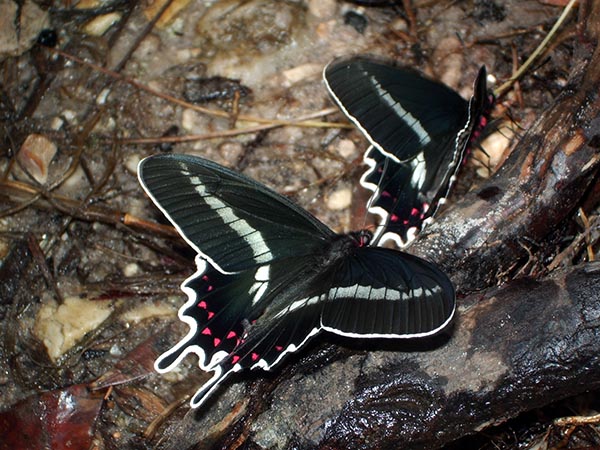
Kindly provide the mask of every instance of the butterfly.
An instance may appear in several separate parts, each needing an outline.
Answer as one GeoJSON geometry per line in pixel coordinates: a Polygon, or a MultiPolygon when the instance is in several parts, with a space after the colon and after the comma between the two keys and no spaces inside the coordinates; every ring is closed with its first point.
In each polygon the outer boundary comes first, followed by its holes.
{"type": "Polygon", "coordinates": [[[367,206],[368,211],[381,217],[373,239],[380,245],[391,239],[401,248],[410,244],[421,229],[429,223],[448,193],[464,158],[469,143],[485,124],[493,100],[488,93],[486,83],[486,68],[482,66],[476,79],[472,98],[468,102],[449,87],[426,78],[414,70],[363,56],[332,61],[324,70],[324,79],[331,96],[348,118],[355,124],[371,143],[363,158],[368,167],[361,179],[361,185],[373,192],[367,206]]]}
{"type": "Polygon", "coordinates": [[[142,160],[138,168],[139,181],[152,200],[196,252],[196,272],[184,281],[182,288],[189,298],[179,311],[179,318],[190,326],[188,334],[177,344],[157,359],[154,367],[160,374],[171,370],[192,352],[198,356],[200,369],[214,373],[192,398],[191,407],[200,406],[228,376],[243,369],[271,369],[322,331],[355,338],[412,338],[432,335],[447,326],[455,312],[455,292],[452,284],[444,273],[427,261],[397,250],[371,246],[372,233],[366,230],[344,234],[336,233],[308,212],[269,188],[239,173],[200,157],[162,153],[142,160]]]}

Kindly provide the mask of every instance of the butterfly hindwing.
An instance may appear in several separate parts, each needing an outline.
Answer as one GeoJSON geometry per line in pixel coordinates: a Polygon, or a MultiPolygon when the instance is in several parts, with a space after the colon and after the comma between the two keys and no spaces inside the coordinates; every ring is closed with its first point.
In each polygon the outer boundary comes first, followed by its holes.
{"type": "Polygon", "coordinates": [[[200,268],[198,272],[184,282],[182,288],[188,294],[189,300],[180,310],[180,318],[191,326],[187,336],[177,345],[162,355],[156,362],[155,366],[159,372],[167,372],[177,365],[188,353],[194,353],[198,355],[200,367],[204,370],[210,370],[233,351],[239,343],[245,332],[244,327],[244,321],[249,315],[252,306],[251,297],[247,295],[255,282],[254,278],[250,273],[234,274],[223,274],[206,263],[204,268],[200,268]]]}
{"type": "Polygon", "coordinates": [[[447,276],[433,265],[417,257],[390,249],[371,247],[364,247],[357,250],[354,256],[345,259],[343,269],[337,271],[335,279],[324,304],[321,321],[324,329],[341,335],[353,337],[382,337],[411,338],[430,335],[444,328],[451,321],[455,307],[455,296],[453,287],[447,276]]]}
{"type": "Polygon", "coordinates": [[[399,247],[404,247],[413,240],[426,218],[430,205],[431,200],[421,190],[410,188],[413,182],[414,168],[412,162],[406,163],[396,162],[387,157],[374,147],[370,147],[365,153],[364,160],[369,167],[360,180],[361,185],[374,192],[367,205],[368,212],[380,216],[379,224],[375,232],[374,241],[382,243],[393,239],[399,247]]]}

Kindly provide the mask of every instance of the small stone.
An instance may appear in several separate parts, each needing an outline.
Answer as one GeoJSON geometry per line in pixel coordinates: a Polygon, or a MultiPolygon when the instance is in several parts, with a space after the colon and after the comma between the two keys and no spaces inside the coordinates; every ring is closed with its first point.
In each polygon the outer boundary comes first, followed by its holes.
{"type": "Polygon", "coordinates": [[[481,150],[475,150],[472,159],[475,165],[482,166],[477,169],[477,174],[483,178],[488,178],[490,174],[490,167],[493,170],[502,160],[507,151],[510,147],[513,141],[515,133],[515,125],[510,122],[505,122],[499,126],[497,131],[491,134],[479,143],[478,147],[480,147],[485,151],[485,155],[481,150]]]}
{"type": "Polygon", "coordinates": [[[352,140],[348,139],[341,139],[336,149],[337,151],[344,159],[349,160],[357,156],[357,150],[356,146],[352,140]]]}
{"type": "Polygon", "coordinates": [[[47,12],[42,10],[35,2],[31,1],[18,2],[7,0],[2,0],[0,3],[0,61],[3,57],[10,56],[16,56],[26,51],[35,43],[40,32],[49,26],[49,17],[47,12]]]}
{"type": "Polygon", "coordinates": [[[135,263],[130,263],[125,266],[123,270],[123,274],[127,277],[131,277],[137,275],[140,271],[139,265],[135,263]]]}
{"type": "Polygon", "coordinates": [[[188,108],[183,110],[181,118],[181,128],[189,132],[189,131],[193,130],[196,124],[198,116],[197,112],[193,110],[188,108]]]}
{"type": "Polygon", "coordinates": [[[112,306],[108,302],[92,301],[75,297],[69,297],[64,300],[63,304],[59,305],[54,301],[48,301],[39,309],[34,326],[34,332],[38,339],[43,342],[51,359],[55,362],[75,345],[88,333],[96,329],[102,322],[108,318],[112,311],[112,306]]]}
{"type": "Polygon", "coordinates": [[[18,161],[21,165],[38,183],[42,184],[46,183],[48,176],[48,167],[57,152],[57,146],[44,135],[36,134],[30,134],[25,140],[17,156],[18,161]]]}
{"type": "Polygon", "coordinates": [[[351,203],[352,198],[352,194],[351,190],[346,188],[335,191],[330,194],[327,199],[327,205],[330,210],[343,210],[349,207],[351,203]]]}
{"type": "Polygon", "coordinates": [[[137,168],[139,163],[141,159],[140,155],[136,154],[135,155],[131,155],[126,158],[125,161],[125,167],[129,172],[133,174],[137,174],[137,168]]]}
{"type": "Polygon", "coordinates": [[[296,83],[305,79],[310,78],[319,77],[323,69],[322,64],[315,64],[307,63],[284,71],[283,74],[286,81],[283,83],[288,87],[296,83]]]}
{"type": "Polygon", "coordinates": [[[116,344],[115,344],[110,348],[109,353],[113,356],[120,356],[122,355],[122,351],[120,347],[116,344]]]}
{"type": "MultiPolygon", "coordinates": [[[[171,23],[177,14],[188,6],[191,0],[174,0],[162,14],[156,24],[157,28],[163,28],[171,23]]],[[[143,12],[148,20],[152,20],[168,0],[152,0],[143,12]]]]}
{"type": "Polygon", "coordinates": [[[243,143],[236,141],[228,141],[230,142],[225,142],[219,145],[218,150],[224,161],[230,162],[232,164],[239,159],[242,154],[244,150],[243,143]]]}
{"type": "Polygon", "coordinates": [[[91,36],[101,36],[116,23],[121,19],[121,14],[115,12],[99,16],[96,17],[87,23],[83,28],[83,32],[91,36]]]}

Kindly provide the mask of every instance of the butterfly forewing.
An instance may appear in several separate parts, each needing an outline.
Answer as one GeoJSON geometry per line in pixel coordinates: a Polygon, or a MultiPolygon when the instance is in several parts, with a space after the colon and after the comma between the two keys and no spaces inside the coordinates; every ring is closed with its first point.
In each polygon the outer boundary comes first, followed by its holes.
{"type": "Polygon", "coordinates": [[[370,58],[358,56],[346,59],[335,60],[328,65],[324,72],[324,79],[332,96],[345,113],[362,131],[375,147],[396,161],[408,161],[430,144],[435,143],[447,135],[456,133],[466,122],[468,114],[468,103],[454,91],[442,84],[427,79],[410,69],[396,66],[370,58]]]}
{"type": "Polygon", "coordinates": [[[141,161],[139,168],[139,175],[142,186],[190,245],[216,267],[224,272],[236,272],[288,256],[314,253],[312,252],[334,233],[313,217],[282,196],[244,176],[204,159],[180,155],[161,155],[141,161]]]}

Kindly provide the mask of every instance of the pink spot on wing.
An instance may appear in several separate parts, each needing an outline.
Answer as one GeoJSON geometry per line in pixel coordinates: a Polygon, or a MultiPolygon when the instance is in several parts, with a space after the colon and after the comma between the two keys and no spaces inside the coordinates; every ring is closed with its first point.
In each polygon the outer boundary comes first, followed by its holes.
{"type": "Polygon", "coordinates": [[[207,289],[207,292],[210,292],[215,288],[211,285],[209,285],[207,289]]]}
{"type": "Polygon", "coordinates": [[[409,220],[404,220],[403,223],[403,225],[408,225],[410,223],[409,220]]]}
{"type": "Polygon", "coordinates": [[[206,282],[207,280],[208,282],[209,278],[207,275],[203,275],[202,278],[202,280],[206,282]]]}
{"type": "Polygon", "coordinates": [[[202,309],[206,309],[207,307],[207,305],[205,301],[200,301],[197,306],[202,309]]]}
{"type": "Polygon", "coordinates": [[[381,191],[381,196],[384,197],[391,197],[391,194],[387,191],[383,191],[382,193],[381,191]]]}
{"type": "Polygon", "coordinates": [[[414,216],[419,214],[419,210],[415,208],[412,208],[411,212],[410,214],[414,216]]]}
{"type": "Polygon", "coordinates": [[[237,355],[233,355],[232,358],[232,364],[236,364],[239,360],[241,358],[237,355]]]}
{"type": "Polygon", "coordinates": [[[230,339],[234,337],[236,337],[236,332],[234,331],[230,331],[227,336],[227,337],[225,338],[230,339]]]}
{"type": "Polygon", "coordinates": [[[204,329],[201,333],[201,334],[206,335],[210,335],[212,334],[210,329],[208,327],[204,329]]]}
{"type": "Polygon", "coordinates": [[[399,217],[395,214],[392,214],[390,217],[390,221],[393,222],[397,222],[399,221],[399,217]]]}
{"type": "Polygon", "coordinates": [[[276,345],[275,348],[277,351],[282,351],[283,349],[283,347],[278,345],[276,345]]]}
{"type": "Polygon", "coordinates": [[[254,361],[258,360],[259,356],[257,353],[252,353],[251,356],[252,360],[254,361]]]}
{"type": "Polygon", "coordinates": [[[422,209],[423,213],[426,213],[428,210],[430,206],[428,203],[423,203],[422,205],[422,209]]]}
{"type": "Polygon", "coordinates": [[[211,319],[215,314],[214,312],[208,312],[208,319],[211,319]]]}
{"type": "Polygon", "coordinates": [[[222,342],[221,341],[219,338],[214,338],[214,345],[215,347],[220,346],[218,345],[222,342]]]}

